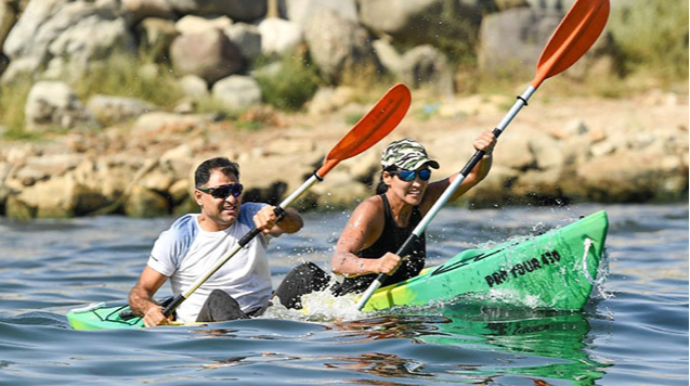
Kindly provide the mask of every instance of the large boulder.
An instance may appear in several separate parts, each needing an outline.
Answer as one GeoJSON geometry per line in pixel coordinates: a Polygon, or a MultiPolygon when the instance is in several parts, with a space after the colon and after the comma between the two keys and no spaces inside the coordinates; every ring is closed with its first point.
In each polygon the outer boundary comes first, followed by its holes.
{"type": "Polygon", "coordinates": [[[336,82],[342,80],[344,76],[354,76],[361,73],[365,67],[369,67],[376,73],[380,65],[374,53],[369,34],[362,26],[344,18],[337,13],[329,10],[321,10],[314,13],[307,23],[305,30],[305,36],[312,58],[325,76],[336,82]]]}
{"type": "Polygon", "coordinates": [[[227,37],[222,31],[215,29],[210,29],[202,33],[186,34],[179,36],[173,41],[170,52],[172,63],[176,74],[181,76],[190,74],[199,76],[208,83],[213,83],[228,76],[239,72],[242,68],[242,57],[239,50],[227,37]]]}
{"type": "Polygon", "coordinates": [[[233,20],[244,21],[250,21],[258,19],[266,15],[267,9],[267,0],[168,0],[168,2],[177,13],[184,14],[212,15],[216,14],[227,15],[233,20]]]}
{"type": "Polygon", "coordinates": [[[122,6],[122,10],[129,15],[132,23],[137,23],[147,18],[154,18],[173,19],[175,16],[174,12],[169,2],[165,0],[121,0],[122,6]]]}
{"type": "Polygon", "coordinates": [[[280,2],[281,13],[286,16],[288,20],[304,26],[313,13],[321,9],[331,10],[337,13],[345,19],[354,22],[358,22],[357,6],[355,0],[340,0],[336,1],[328,0],[285,0],[280,2]]]}
{"type": "Polygon", "coordinates": [[[206,16],[186,15],[176,22],[176,27],[177,31],[182,34],[195,34],[202,33],[210,29],[217,29],[222,30],[232,25],[232,20],[225,16],[206,16]]]}
{"type": "Polygon", "coordinates": [[[14,26],[17,19],[16,14],[14,8],[10,6],[10,4],[4,1],[0,1],[0,52],[2,52],[3,44],[10,31],[14,26]]]}
{"type": "Polygon", "coordinates": [[[78,126],[95,127],[100,127],[91,113],[87,110],[66,83],[55,81],[40,81],[34,85],[28,95],[25,110],[26,129],[29,131],[43,131],[48,129],[57,127],[70,129],[78,126]]]}
{"type": "Polygon", "coordinates": [[[437,49],[429,45],[422,45],[414,48],[403,55],[400,67],[400,75],[403,82],[408,85],[414,88],[419,88],[425,86],[431,88],[438,96],[451,97],[454,91],[453,77],[445,56],[437,49]]]}
{"type": "Polygon", "coordinates": [[[8,36],[3,48],[5,53],[11,60],[9,67],[3,75],[3,82],[10,82],[24,74],[32,75],[45,67],[52,78],[66,74],[77,77],[87,68],[90,62],[105,58],[114,51],[131,52],[135,51],[135,39],[129,30],[127,21],[119,16],[120,10],[113,1],[90,2],[86,1],[47,0],[30,2],[24,13],[8,36]]]}
{"type": "Polygon", "coordinates": [[[234,75],[219,81],[213,86],[212,93],[213,97],[229,110],[234,111],[242,111],[249,107],[260,103],[262,98],[261,89],[258,83],[254,78],[247,76],[234,75]]]}
{"type": "Polygon", "coordinates": [[[257,26],[244,23],[236,23],[224,29],[226,35],[239,49],[243,57],[247,59],[254,59],[261,55],[262,51],[262,34],[257,26]]]}
{"type": "Polygon", "coordinates": [[[303,42],[304,38],[303,30],[301,26],[295,23],[285,20],[274,18],[268,18],[261,21],[258,26],[262,41],[261,44],[262,53],[267,56],[278,55],[278,56],[289,53],[290,51],[295,50],[298,45],[303,42]]]}
{"type": "Polygon", "coordinates": [[[88,109],[96,116],[99,121],[105,125],[109,125],[134,119],[143,114],[158,110],[156,106],[135,98],[129,98],[101,95],[94,95],[89,100],[87,104],[88,109]]]}

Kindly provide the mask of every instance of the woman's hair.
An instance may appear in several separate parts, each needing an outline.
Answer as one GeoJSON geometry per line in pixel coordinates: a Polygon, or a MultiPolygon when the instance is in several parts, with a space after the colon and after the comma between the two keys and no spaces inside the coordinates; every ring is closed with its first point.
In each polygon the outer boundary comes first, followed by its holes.
{"type": "Polygon", "coordinates": [[[386,193],[388,189],[388,185],[385,184],[383,180],[383,172],[389,172],[394,171],[400,169],[396,166],[390,166],[386,168],[385,168],[381,171],[379,183],[377,185],[376,189],[376,193],[377,195],[386,193]]]}
{"type": "Polygon", "coordinates": [[[196,168],[195,175],[195,186],[197,189],[202,187],[209,181],[211,173],[214,169],[219,169],[224,175],[229,176],[233,173],[238,179],[240,178],[239,165],[225,157],[216,157],[205,161],[196,168]]]}

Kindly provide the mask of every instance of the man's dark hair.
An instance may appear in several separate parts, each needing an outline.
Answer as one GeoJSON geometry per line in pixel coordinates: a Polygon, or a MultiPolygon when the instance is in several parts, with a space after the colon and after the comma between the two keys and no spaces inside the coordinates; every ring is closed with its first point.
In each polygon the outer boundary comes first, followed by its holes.
{"type": "Polygon", "coordinates": [[[195,175],[195,186],[197,189],[201,188],[209,181],[211,173],[214,169],[219,169],[224,175],[229,176],[233,173],[238,179],[240,178],[239,165],[225,157],[216,157],[205,161],[196,168],[195,175]]]}

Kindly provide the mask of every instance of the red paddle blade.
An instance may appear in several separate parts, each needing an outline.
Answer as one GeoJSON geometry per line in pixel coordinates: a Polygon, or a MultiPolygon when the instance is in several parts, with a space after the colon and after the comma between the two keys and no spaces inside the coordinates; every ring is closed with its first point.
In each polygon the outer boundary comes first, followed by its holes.
{"type": "Polygon", "coordinates": [[[367,114],[358,121],[355,125],[335,146],[329,153],[324,164],[316,173],[322,178],[341,161],[357,155],[368,149],[386,136],[399,124],[406,114],[411,103],[411,97],[409,89],[404,84],[397,84],[386,93],[367,114]]]}
{"type": "Polygon", "coordinates": [[[537,74],[530,84],[536,89],[546,79],[562,72],[568,68],[583,56],[595,42],[605,27],[610,11],[610,5],[609,0],[577,0],[559,25],[543,51],[537,65],[537,74]]]}

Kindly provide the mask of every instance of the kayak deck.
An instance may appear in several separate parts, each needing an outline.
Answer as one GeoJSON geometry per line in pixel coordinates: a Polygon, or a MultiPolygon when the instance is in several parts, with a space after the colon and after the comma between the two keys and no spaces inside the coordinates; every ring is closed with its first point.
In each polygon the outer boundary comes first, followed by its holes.
{"type": "Polygon", "coordinates": [[[406,281],[379,289],[366,304],[365,311],[380,310],[396,306],[422,306],[430,303],[447,302],[461,296],[506,303],[515,306],[569,310],[578,310],[583,308],[591,292],[603,252],[608,228],[608,219],[605,211],[600,211],[561,228],[551,230],[541,235],[517,241],[509,241],[486,250],[476,249],[466,250],[439,266],[406,281]]]}
{"type": "MultiPolygon", "coordinates": [[[[605,211],[600,211],[561,228],[551,230],[541,235],[503,243],[488,249],[468,249],[439,266],[425,269],[420,275],[403,282],[381,288],[375,292],[364,308],[365,311],[382,310],[398,306],[421,306],[453,301],[460,297],[493,304],[503,304],[520,307],[568,310],[578,310],[583,308],[591,293],[603,253],[608,227],[608,219],[605,211]]],[[[121,312],[130,310],[128,306],[108,306],[102,303],[71,311],[66,315],[70,325],[76,330],[98,330],[144,327],[140,317],[126,318],[121,317],[121,312]]]]}

